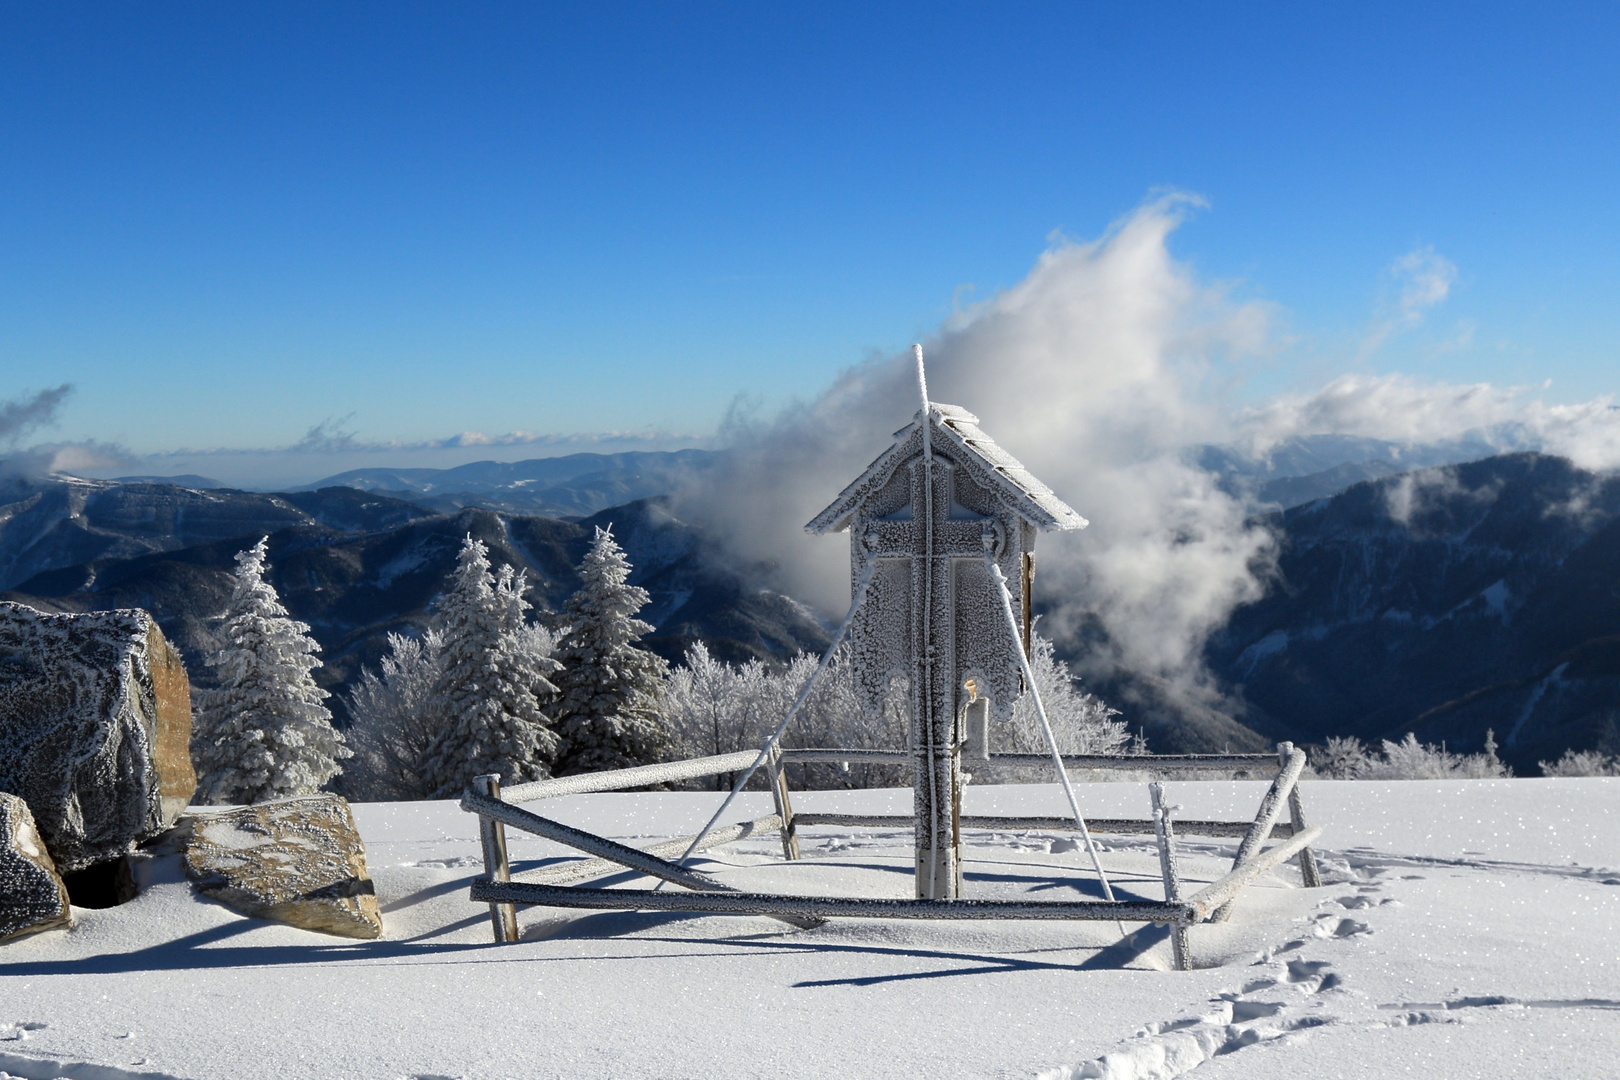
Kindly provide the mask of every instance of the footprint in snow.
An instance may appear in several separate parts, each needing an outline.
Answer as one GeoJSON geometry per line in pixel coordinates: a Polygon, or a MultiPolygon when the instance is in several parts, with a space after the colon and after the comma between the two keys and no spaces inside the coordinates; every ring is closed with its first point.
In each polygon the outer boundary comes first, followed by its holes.
{"type": "Polygon", "coordinates": [[[1335,1022],[1325,1015],[1300,1014],[1298,1002],[1250,998],[1250,994],[1276,993],[1287,988],[1304,991],[1309,998],[1338,983],[1327,962],[1296,959],[1277,966],[1277,978],[1261,978],[1244,983],[1240,991],[1223,993],[1215,1001],[1215,1013],[1147,1025],[1125,1044],[1101,1057],[1041,1073],[1041,1080],[1135,1080],[1142,1077],[1172,1080],[1216,1056],[1230,1054],[1249,1046],[1284,1038],[1335,1022]]]}
{"type": "Polygon", "coordinates": [[[1343,939],[1372,933],[1368,924],[1353,919],[1343,918],[1331,914],[1317,917],[1313,931],[1315,937],[1343,939]]]}

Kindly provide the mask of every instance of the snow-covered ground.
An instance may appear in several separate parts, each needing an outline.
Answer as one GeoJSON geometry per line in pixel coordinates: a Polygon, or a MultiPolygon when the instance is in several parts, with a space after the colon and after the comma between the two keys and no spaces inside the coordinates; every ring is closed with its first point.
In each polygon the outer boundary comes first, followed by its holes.
{"type": "MultiPolygon", "coordinates": [[[[1620,1074],[1620,779],[1304,783],[1307,812],[1326,829],[1320,850],[1326,886],[1304,891],[1292,863],[1241,896],[1231,923],[1192,929],[1198,971],[1171,971],[1165,931],[1142,928],[1125,944],[1111,923],[924,923],[842,920],[805,932],[762,918],[522,909],[523,942],[491,945],[487,909],[466,901],[466,881],[480,870],[475,820],[448,803],[356,805],[387,927],[386,941],[351,942],[242,918],[193,894],[173,856],[146,863],[143,895],[119,909],[77,912],[77,928],[0,946],[0,1073],[29,1078],[486,1077],[936,1076],[1169,1077],[1196,1068],[1200,1080],[1366,1076],[1603,1078],[1620,1074]]],[[[759,890],[907,895],[911,888],[909,834],[878,829],[806,829],[803,862],[785,865],[772,836],[711,851],[702,866],[733,884],[759,890]]],[[[1097,896],[1083,852],[1051,849],[1059,834],[970,833],[969,895],[1097,896]]],[[[640,845],[695,830],[718,803],[711,793],[583,795],[545,802],[543,813],[640,845]]],[[[1252,817],[1261,783],[1170,783],[1183,818],[1252,817]]],[[[1104,864],[1121,896],[1161,896],[1150,837],[1105,837],[1104,864]]],[[[1062,813],[1055,786],[969,788],[966,813],[1062,813]]],[[[1093,784],[1078,789],[1089,816],[1148,816],[1145,784],[1093,784]]],[[[798,810],[908,811],[910,792],[800,793],[798,810]]],[[[1224,872],[1236,842],[1183,840],[1183,873],[1195,886],[1224,872]]],[[[509,831],[518,870],[565,856],[560,847],[509,831]]],[[[764,795],[747,797],[736,819],[770,812],[764,795]]]]}

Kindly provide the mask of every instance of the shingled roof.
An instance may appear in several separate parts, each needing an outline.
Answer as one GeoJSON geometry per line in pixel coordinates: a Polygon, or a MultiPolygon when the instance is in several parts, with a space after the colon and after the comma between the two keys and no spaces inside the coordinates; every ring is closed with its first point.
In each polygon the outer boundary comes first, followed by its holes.
{"type": "MultiPolygon", "coordinates": [[[[1000,494],[1016,513],[1043,530],[1072,530],[1086,527],[1088,523],[978,427],[978,418],[961,407],[929,401],[932,422],[930,435],[933,448],[969,471],[976,482],[1000,494]]],[[[921,454],[920,426],[924,415],[920,409],[910,424],[895,433],[895,443],[876,458],[866,470],[843,490],[836,500],[806,525],[806,530],[815,535],[845,530],[863,501],[886,485],[896,467],[921,454]]]]}

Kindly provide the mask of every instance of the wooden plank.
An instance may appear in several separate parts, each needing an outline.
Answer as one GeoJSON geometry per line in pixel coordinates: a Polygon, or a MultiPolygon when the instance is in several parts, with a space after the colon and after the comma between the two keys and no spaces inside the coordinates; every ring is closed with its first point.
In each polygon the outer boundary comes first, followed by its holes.
{"type": "Polygon", "coordinates": [[[475,901],[499,901],[547,906],[616,910],[660,910],[731,914],[755,914],[809,919],[837,917],[921,919],[928,920],[991,920],[995,919],[1128,921],[1182,923],[1193,919],[1190,903],[1171,904],[1157,901],[1001,901],[974,899],[947,900],[822,897],[737,892],[717,893],[656,892],[652,890],[568,888],[522,882],[497,883],[477,880],[472,883],[470,896],[475,901]]]}
{"type": "MultiPolygon", "coordinates": [[[[1255,856],[1274,826],[1286,802],[1288,792],[1296,785],[1304,767],[1305,753],[1293,748],[1287,756],[1286,763],[1263,798],[1254,823],[1245,834],[1233,863],[1234,870],[1240,868],[1244,862],[1255,856]]],[[[1225,922],[1231,913],[1228,908],[1216,913],[1212,921],[1225,922]]]]}
{"type": "Polygon", "coordinates": [[[463,809],[556,841],[660,879],[698,890],[736,891],[732,888],[696,871],[690,870],[643,851],[541,816],[504,802],[469,792],[463,796],[461,804],[463,809]]]}
{"type": "Polygon", "coordinates": [[[782,823],[780,829],[784,858],[790,861],[799,860],[801,856],[796,830],[796,826],[785,769],[777,746],[772,743],[769,764],[772,792],[777,813],[782,823]]]}
{"type": "Polygon", "coordinates": [[[912,764],[915,758],[910,751],[843,748],[797,748],[783,747],[780,752],[784,761],[790,763],[912,764]]]}
{"type": "Polygon", "coordinates": [[[757,750],[673,762],[528,782],[506,788],[503,798],[510,803],[519,803],[566,795],[623,790],[734,772],[752,765],[758,756],[757,750]]]}
{"type": "MultiPolygon", "coordinates": [[[[519,803],[565,795],[622,790],[734,772],[752,765],[758,756],[757,750],[673,762],[528,782],[507,787],[502,795],[506,802],[519,803]]],[[[1275,760],[1269,755],[1063,755],[1063,762],[1068,768],[1102,770],[1152,771],[1156,769],[1233,771],[1269,768],[1275,760]]],[[[781,748],[782,760],[792,763],[912,764],[914,758],[908,751],[843,748],[781,748]]],[[[1048,754],[991,754],[989,760],[995,764],[1045,765],[1051,762],[1048,754]]]]}
{"type": "Polygon", "coordinates": [[[1283,843],[1256,856],[1224,877],[1184,901],[1193,908],[1194,922],[1213,921],[1212,909],[1225,908],[1241,890],[1255,879],[1284,862],[1312,843],[1321,835],[1322,828],[1313,827],[1283,843]]]}
{"type": "MultiPolygon", "coordinates": [[[[624,871],[628,868],[619,863],[603,858],[573,860],[526,873],[524,880],[547,884],[564,884],[624,871]]],[[[713,830],[696,850],[702,851],[741,839],[746,839],[780,830],[781,818],[775,814],[713,830]]],[[[694,837],[688,836],[653,845],[641,850],[660,859],[678,856],[686,851],[694,837]]]]}
{"type": "MultiPolygon", "coordinates": [[[[1313,850],[1307,847],[1300,851],[1298,861],[1304,886],[1308,888],[1316,888],[1321,884],[1319,871],[1313,850]]],[[[1290,790],[1288,799],[1293,832],[1303,832],[1308,826],[1304,812],[1300,786],[1297,782],[1290,790]]],[[[1286,767],[1286,759],[1293,749],[1292,742],[1279,743],[1279,763],[1286,767]]]]}
{"type": "MultiPolygon", "coordinates": [[[[1174,834],[1171,817],[1171,808],[1165,805],[1162,783],[1154,782],[1149,787],[1158,844],[1166,902],[1178,902],[1181,898],[1181,889],[1174,847],[1174,834]]],[[[1173,925],[1171,929],[1173,960],[1177,970],[1191,970],[1191,957],[1189,931],[1186,925],[1173,925]]]]}
{"type": "MultiPolygon", "coordinates": [[[[1155,772],[1161,770],[1233,771],[1270,772],[1276,767],[1276,758],[1269,754],[1248,754],[1244,755],[1061,755],[1065,768],[1101,771],[1155,772]]],[[[1038,766],[1052,763],[1050,754],[1028,754],[992,753],[989,759],[992,764],[1038,766]]]]}
{"type": "MultiPolygon", "coordinates": [[[[961,821],[963,829],[1018,832],[1041,831],[1076,831],[1075,821],[1070,817],[963,815],[961,821]]],[[[798,827],[826,826],[888,828],[911,828],[914,819],[909,815],[876,815],[800,812],[794,815],[798,827]]],[[[1241,838],[1253,827],[1249,821],[1205,821],[1189,820],[1176,823],[1181,835],[1210,837],[1241,838]]],[[[1155,833],[1155,823],[1147,819],[1087,819],[1092,833],[1120,835],[1151,835],[1155,833]]],[[[1290,838],[1295,831],[1289,823],[1274,823],[1268,838],[1290,838]]]]}

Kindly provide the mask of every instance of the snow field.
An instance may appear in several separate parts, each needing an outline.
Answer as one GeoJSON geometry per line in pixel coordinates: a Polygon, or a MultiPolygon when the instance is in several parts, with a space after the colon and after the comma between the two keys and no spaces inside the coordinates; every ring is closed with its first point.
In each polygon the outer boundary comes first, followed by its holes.
{"type": "MultiPolygon", "coordinates": [[[[1112,923],[926,923],[844,919],[804,932],[761,918],[521,908],[522,942],[493,946],[486,909],[465,900],[467,879],[481,871],[474,818],[447,802],[355,805],[389,936],[382,942],[350,942],[241,918],[193,894],[173,857],[147,861],[143,895],[119,909],[79,912],[76,930],[27,938],[0,950],[0,1072],[19,1077],[347,1077],[1020,1076],[1125,1078],[1363,1076],[1613,1076],[1620,1051],[1620,838],[1606,825],[1620,809],[1620,779],[1305,783],[1306,810],[1324,833],[1324,888],[1304,891],[1292,863],[1241,896],[1231,924],[1193,928],[1196,972],[1171,972],[1164,931],[1141,928],[1125,946],[1112,923]]],[[[910,834],[896,830],[807,828],[802,864],[784,865],[773,836],[716,849],[698,865],[741,888],[902,896],[911,892],[910,834]]],[[[1066,834],[969,833],[968,895],[1063,897],[1098,894],[1083,851],[1064,850],[1066,834]]],[[[722,798],[712,793],[578,795],[534,804],[544,814],[641,846],[696,830],[722,798]]],[[[1265,787],[1258,783],[1169,783],[1182,818],[1250,817],[1265,787]]],[[[1156,854],[1149,837],[1104,837],[1104,864],[1121,896],[1160,897],[1156,854]]],[[[1061,813],[1056,785],[968,788],[966,813],[1061,813]]],[[[910,791],[796,792],[797,810],[907,812],[910,791]]],[[[1092,817],[1147,816],[1147,789],[1140,783],[1081,785],[1081,806],[1092,817]]],[[[1183,840],[1182,872],[1193,888],[1224,873],[1237,841],[1183,840]]],[[[567,856],[557,845],[508,830],[517,871],[567,856]]],[[[736,819],[769,813],[768,795],[741,797],[736,819]]]]}

